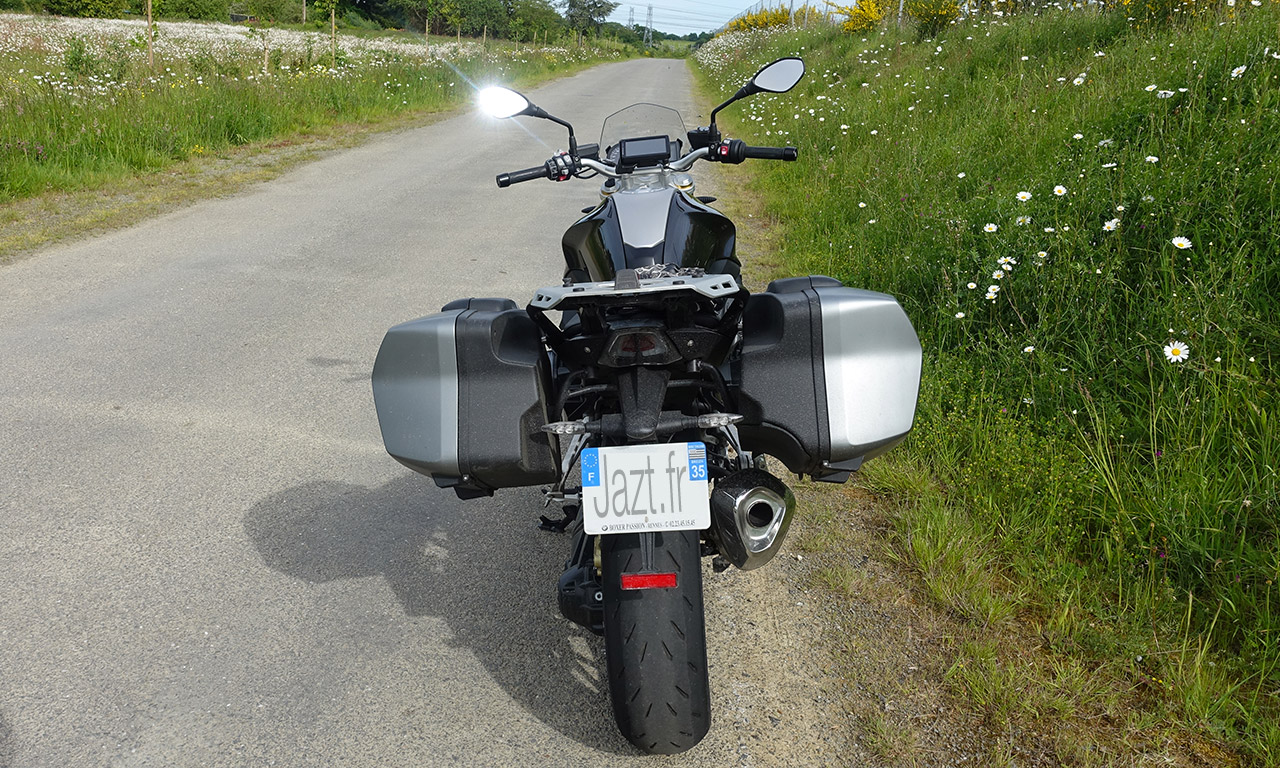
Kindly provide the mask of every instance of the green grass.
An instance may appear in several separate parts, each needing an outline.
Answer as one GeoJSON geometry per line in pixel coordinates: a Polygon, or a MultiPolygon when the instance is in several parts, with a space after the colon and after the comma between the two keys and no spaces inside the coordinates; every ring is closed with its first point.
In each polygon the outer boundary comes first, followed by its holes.
{"type": "Polygon", "coordinates": [[[424,58],[420,44],[391,36],[397,48],[384,51],[353,42],[354,53],[340,51],[333,67],[328,36],[296,36],[287,43],[279,31],[269,31],[265,44],[224,25],[210,25],[225,31],[224,38],[209,42],[179,37],[178,27],[159,26],[163,45],[154,69],[148,67],[143,38],[116,31],[96,32],[96,20],[42,21],[11,16],[0,20],[0,31],[21,32],[22,25],[47,24],[51,36],[31,35],[27,46],[14,43],[21,35],[0,36],[0,82],[4,88],[0,118],[0,203],[48,193],[98,187],[110,181],[161,170],[178,161],[235,146],[288,137],[338,124],[374,123],[412,112],[430,112],[456,107],[471,97],[470,81],[498,80],[519,85],[623,55],[619,49],[540,48],[504,43],[481,50],[479,45],[446,43],[448,60],[424,58]],[[80,33],[66,35],[64,28],[72,24],[80,33]]]}
{"type": "Polygon", "coordinates": [[[732,135],[752,143],[800,146],[802,162],[755,166],[758,189],[777,225],[784,272],[826,274],[898,297],[919,331],[926,358],[916,429],[902,448],[864,468],[864,481],[897,499],[900,548],[937,602],[977,626],[1039,626],[1066,658],[1089,659],[1115,681],[1144,689],[1136,704],[1156,720],[1240,748],[1260,763],[1280,764],[1280,509],[1277,356],[1280,351],[1280,90],[1280,3],[1202,9],[1179,25],[1137,27],[1119,13],[1059,12],[962,22],[929,41],[892,30],[855,38],[826,29],[729,36],[697,53],[704,75],[729,93],[759,66],[781,55],[804,55],[810,75],[792,94],[759,97],[739,107],[732,135]],[[1175,340],[1190,346],[1190,359],[1169,363],[1163,348],[1175,340]]]}

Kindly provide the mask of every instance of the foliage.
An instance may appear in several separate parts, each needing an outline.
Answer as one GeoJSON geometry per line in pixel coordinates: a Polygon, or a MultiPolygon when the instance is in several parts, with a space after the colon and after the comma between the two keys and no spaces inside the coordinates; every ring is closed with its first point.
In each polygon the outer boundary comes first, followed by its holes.
{"type": "Polygon", "coordinates": [[[498,80],[516,85],[623,55],[619,48],[491,47],[484,51],[479,44],[432,44],[430,57],[420,41],[338,35],[336,64],[331,66],[329,38],[282,29],[248,28],[223,24],[157,24],[156,70],[147,67],[145,45],[138,45],[137,23],[27,17],[1,41],[0,82],[5,82],[4,109],[0,111],[0,202],[65,190],[94,187],[104,181],[162,169],[184,159],[345,122],[386,120],[404,114],[455,107],[472,98],[468,81],[498,80]]]}
{"type": "Polygon", "coordinates": [[[615,10],[620,3],[609,0],[564,0],[565,4],[564,17],[571,28],[579,31],[598,30],[603,23],[605,18],[615,10]]]}
{"type": "Polygon", "coordinates": [[[907,13],[915,24],[919,34],[923,38],[933,38],[943,29],[959,17],[959,7],[956,0],[908,0],[906,4],[907,13]]]}
{"type": "Polygon", "coordinates": [[[153,4],[153,14],[166,17],[219,21],[225,21],[228,16],[229,0],[156,0],[153,4]]]}
{"type": "Polygon", "coordinates": [[[1280,554],[1280,375],[1280,125],[1280,2],[1240,2],[1154,28],[1126,11],[1045,11],[964,20],[925,43],[889,30],[868,42],[822,30],[724,34],[695,55],[712,83],[739,84],[762,63],[803,50],[811,76],[790,94],[758,97],[747,108],[748,143],[797,145],[801,162],[762,168],[758,182],[790,272],[824,273],[899,297],[920,334],[927,358],[916,429],[901,449],[867,465],[872,477],[910,462],[923,467],[938,499],[926,507],[890,476],[883,489],[903,494],[903,536],[938,600],[976,623],[1010,612],[963,562],[982,556],[980,570],[1016,587],[1012,611],[1027,623],[1059,622],[1053,643],[1113,669],[1143,691],[1147,717],[1240,745],[1264,765],[1280,763],[1280,554]],[[944,543],[964,540],[973,557],[952,558],[944,543]]]}
{"type": "Polygon", "coordinates": [[[745,14],[734,19],[725,27],[725,32],[738,32],[791,25],[791,13],[788,7],[778,7],[745,14]]]}
{"type": "Polygon", "coordinates": [[[849,6],[836,4],[827,0],[828,5],[837,13],[841,14],[846,18],[839,27],[844,31],[851,34],[862,34],[870,31],[878,27],[885,17],[885,10],[879,0],[861,0],[854,5],[849,6]]]}
{"type": "Polygon", "coordinates": [[[122,16],[127,7],[127,0],[44,0],[44,7],[50,13],[63,16],[108,18],[122,16]]]}

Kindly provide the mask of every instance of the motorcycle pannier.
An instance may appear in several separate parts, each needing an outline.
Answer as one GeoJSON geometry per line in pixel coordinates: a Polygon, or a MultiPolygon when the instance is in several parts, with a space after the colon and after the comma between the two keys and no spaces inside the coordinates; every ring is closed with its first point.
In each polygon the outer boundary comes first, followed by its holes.
{"type": "Polygon", "coordinates": [[[740,411],[745,417],[739,428],[744,449],[777,457],[792,471],[832,481],[843,481],[867,459],[879,455],[903,439],[912,427],[918,394],[922,354],[918,338],[900,305],[890,295],[849,288],[829,277],[811,276],[774,281],[764,293],[751,295],[743,319],[744,338],[741,357],[734,362],[732,374],[740,411]]]}
{"type": "Polygon", "coordinates": [[[558,476],[558,450],[541,428],[547,421],[547,394],[550,390],[549,362],[538,331],[531,318],[508,299],[464,299],[447,304],[440,313],[395,326],[387,332],[376,359],[372,375],[373,392],[384,443],[389,454],[413,470],[432,476],[440,487],[453,487],[461,498],[490,495],[494,489],[554,482],[558,476]]]}

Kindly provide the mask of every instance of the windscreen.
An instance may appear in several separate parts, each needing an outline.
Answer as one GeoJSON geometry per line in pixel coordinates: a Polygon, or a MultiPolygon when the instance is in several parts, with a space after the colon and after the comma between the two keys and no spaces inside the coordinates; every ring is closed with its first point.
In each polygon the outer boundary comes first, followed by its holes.
{"type": "Polygon", "coordinates": [[[609,116],[604,122],[599,143],[606,153],[612,155],[616,153],[618,143],[621,139],[651,137],[662,135],[667,136],[672,142],[672,159],[677,159],[684,151],[687,145],[687,137],[683,122],[678,112],[673,109],[649,103],[642,103],[632,105],[609,116]]]}

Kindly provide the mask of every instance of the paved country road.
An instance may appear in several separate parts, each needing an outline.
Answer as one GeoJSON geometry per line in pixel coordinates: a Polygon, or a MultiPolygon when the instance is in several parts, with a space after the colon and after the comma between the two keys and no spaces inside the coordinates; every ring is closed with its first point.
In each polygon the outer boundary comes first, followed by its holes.
{"type": "MultiPolygon", "coordinates": [[[[464,504],[392,461],[382,450],[368,374],[384,330],[462,296],[494,295],[526,300],[536,286],[559,282],[559,235],[578,208],[593,202],[596,185],[532,183],[498,191],[494,173],[538,164],[565,141],[562,128],[533,119],[496,123],[468,113],[324,158],[268,184],[0,268],[0,768],[101,766],[679,765],[830,763],[843,755],[821,708],[814,652],[794,648],[791,625],[806,616],[777,574],[708,577],[715,711],[712,735],[692,753],[673,759],[642,759],[616,734],[602,682],[601,641],[559,618],[552,593],[569,540],[535,530],[537,496],[524,490],[464,504]]],[[[530,93],[537,103],[575,122],[584,141],[594,141],[603,117],[632,102],[651,101],[679,108],[691,124],[706,115],[692,104],[688,71],[681,61],[640,60],[597,68],[530,93]]]]}

